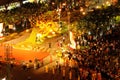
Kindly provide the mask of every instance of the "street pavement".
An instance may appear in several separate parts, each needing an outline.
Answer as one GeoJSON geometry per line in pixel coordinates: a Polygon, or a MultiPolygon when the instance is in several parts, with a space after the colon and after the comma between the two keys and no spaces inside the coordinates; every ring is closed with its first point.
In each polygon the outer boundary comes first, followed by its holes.
{"type": "MultiPolygon", "coordinates": [[[[15,60],[13,61],[17,62],[17,66],[15,62],[15,64],[14,68],[9,68],[10,69],[10,73],[9,71],[11,77],[9,78],[12,80],[62,80],[62,72],[58,72],[60,71],[57,69],[55,69],[56,65],[56,61],[60,60],[59,59],[56,55],[56,50],[60,49],[60,48],[57,44],[59,40],[62,40],[62,36],[60,36],[50,39],[44,40],[46,41],[42,44],[37,46],[37,47],[41,47],[37,50],[33,50],[31,51],[23,50],[15,49],[13,48],[11,52],[12,52],[12,56],[14,56],[15,60]],[[31,69],[23,70],[22,63],[22,61],[26,60],[28,64],[29,62],[27,61],[31,60],[32,60],[32,64],[33,64],[35,64],[34,63],[34,59],[36,58],[40,59],[40,63],[42,58],[43,65],[42,66],[41,64],[39,69],[35,69],[34,70],[33,65],[32,66],[32,68],[31,69]],[[46,67],[48,67],[48,72],[46,72],[46,67]],[[49,43],[51,43],[51,47],[50,48],[49,43]],[[55,70],[54,69],[54,74],[53,71],[53,66],[55,70]],[[32,79],[27,79],[27,78],[31,78],[32,79]]],[[[29,35],[30,34],[27,34],[23,36],[18,38],[19,39],[16,39],[6,42],[8,44],[10,44],[14,42],[14,43],[16,42],[17,43],[22,40],[24,41],[29,35]]],[[[1,65],[2,67],[0,69],[0,76],[1,78],[6,76],[7,71],[8,67],[5,66],[7,65],[1,65]]],[[[0,55],[5,57],[5,53],[4,44],[5,44],[4,42],[0,47],[1,50],[0,55]]]]}
{"type": "MultiPolygon", "coordinates": [[[[46,64],[48,63],[44,63],[44,64],[39,67],[41,68],[35,69],[33,67],[29,68],[23,69],[23,66],[21,65],[14,65],[14,66],[10,68],[10,74],[9,72],[10,76],[10,80],[69,80],[69,68],[68,66],[64,67],[66,66],[61,66],[61,68],[58,68],[56,64],[56,60],[52,61],[53,62],[46,64]],[[65,79],[63,79],[63,70],[65,70],[65,79]],[[46,72],[46,67],[49,67],[47,69],[49,70],[47,71],[46,72]]],[[[2,65],[1,71],[2,70],[1,76],[4,77],[5,77],[6,71],[6,65],[2,65]]],[[[77,80],[77,77],[76,79],[74,74],[71,75],[73,75],[72,79],[73,78],[72,80],[77,80]]],[[[74,71],[71,72],[75,73],[74,71]]]]}

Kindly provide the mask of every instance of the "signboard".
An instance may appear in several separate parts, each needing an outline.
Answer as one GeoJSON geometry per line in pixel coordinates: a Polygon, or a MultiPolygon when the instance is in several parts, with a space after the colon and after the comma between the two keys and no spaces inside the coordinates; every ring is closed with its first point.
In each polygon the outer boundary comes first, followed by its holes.
{"type": "Polygon", "coordinates": [[[3,31],[3,23],[0,23],[0,38],[4,37],[3,36],[2,29],[3,31]]]}

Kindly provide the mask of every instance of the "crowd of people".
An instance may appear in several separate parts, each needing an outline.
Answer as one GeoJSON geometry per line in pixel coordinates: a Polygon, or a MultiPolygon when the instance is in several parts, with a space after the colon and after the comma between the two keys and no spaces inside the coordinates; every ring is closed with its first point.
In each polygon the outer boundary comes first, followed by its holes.
{"type": "MultiPolygon", "coordinates": [[[[88,42],[87,46],[89,46],[89,48],[81,49],[74,50],[68,53],[69,55],[69,60],[73,59],[73,60],[77,62],[77,67],[74,67],[79,71],[81,72],[79,73],[81,78],[81,80],[91,80],[91,79],[94,80],[98,79],[99,80],[119,80],[120,78],[120,63],[119,65],[120,57],[119,59],[120,55],[120,45],[119,47],[120,41],[119,32],[120,30],[118,26],[117,25],[115,29],[113,29],[113,28],[105,32],[103,36],[96,39],[97,40],[90,39],[92,40],[87,40],[88,42]],[[101,74],[101,78],[102,78],[104,79],[99,79],[98,76],[98,74],[101,74]],[[87,75],[85,78],[84,74],[84,70],[86,73],[87,71],[87,75]],[[97,79],[92,79],[93,77],[94,73],[96,76],[94,76],[97,79]],[[83,71],[78,70],[80,69],[83,70],[83,71]],[[83,72],[82,74],[80,73],[83,72]]],[[[84,44],[79,44],[79,45],[83,45],[84,44]]],[[[81,43],[81,41],[79,42],[81,43]]]]}
{"type": "MultiPolygon", "coordinates": [[[[102,36],[99,36],[96,40],[90,39],[92,40],[85,39],[88,41],[87,44],[84,45],[89,47],[90,48],[81,49],[77,49],[70,52],[69,53],[69,60],[73,59],[73,60],[77,62],[77,66],[70,68],[75,70],[76,75],[78,75],[80,76],[80,80],[94,80],[98,79],[99,80],[103,80],[100,78],[105,78],[105,80],[116,80],[120,79],[120,63],[119,65],[120,57],[120,45],[119,47],[120,42],[119,31],[120,31],[119,26],[117,28],[115,25],[115,29],[110,29],[110,30],[105,32],[102,36]]],[[[19,27],[19,23],[23,21],[23,24],[27,18],[29,20],[32,27],[35,26],[36,22],[42,21],[44,22],[48,20],[51,20],[51,18],[57,19],[58,17],[58,13],[53,13],[55,14],[51,17],[48,17],[51,15],[44,16],[44,14],[43,13],[47,11],[47,6],[37,5],[36,4],[34,5],[30,3],[22,6],[18,10],[17,8],[13,10],[9,11],[7,11],[7,17],[11,16],[12,15],[12,18],[8,19],[9,21],[11,20],[12,22],[8,22],[8,24],[16,24],[18,23],[17,27],[18,25],[19,27]],[[12,14],[16,13],[15,15],[12,14]],[[27,7],[29,8],[26,8],[27,7]],[[21,12],[23,13],[20,13],[21,12]],[[21,20],[22,19],[24,20],[21,20]]],[[[0,12],[1,13],[3,14],[1,18],[2,18],[5,16],[5,12],[0,12]]],[[[80,46],[84,46],[81,43],[81,42],[79,39],[80,46]]],[[[6,18],[2,21],[7,20],[7,18],[6,18]]],[[[66,13],[65,15],[67,15],[66,13]]],[[[21,24],[20,26],[22,26],[21,24]]],[[[24,69],[24,66],[23,67],[24,69]]]]}

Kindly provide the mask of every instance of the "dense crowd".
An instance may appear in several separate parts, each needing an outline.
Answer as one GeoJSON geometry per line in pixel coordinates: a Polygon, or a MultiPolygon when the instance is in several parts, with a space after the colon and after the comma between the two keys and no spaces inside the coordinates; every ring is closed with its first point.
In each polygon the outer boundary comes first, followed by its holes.
{"type": "MultiPolygon", "coordinates": [[[[120,45],[119,47],[120,42],[119,31],[120,31],[119,26],[117,28],[116,25],[114,30],[114,28],[107,31],[101,36],[100,36],[94,40],[92,39],[90,40],[86,38],[87,42],[88,43],[84,45],[90,46],[88,47],[90,48],[81,49],[77,49],[70,52],[68,53],[70,54],[69,57],[70,60],[73,59],[77,62],[78,66],[74,68],[76,69],[77,67],[77,72],[76,70],[77,75],[79,74],[81,79],[79,80],[93,80],[98,79],[98,75],[97,77],[98,74],[100,78],[100,76],[100,75],[107,80],[116,80],[120,79],[120,45]],[[71,56],[75,55],[74,56],[74,57],[71,56]],[[91,78],[95,77],[94,78],[94,79],[91,78]]],[[[41,5],[34,5],[30,3],[22,6],[18,10],[17,8],[13,10],[7,12],[8,15],[5,15],[5,12],[1,12],[2,18],[5,16],[9,17],[9,15],[15,18],[13,20],[11,17],[8,19],[6,18],[2,20],[8,20],[7,23],[8,24],[16,24],[16,26],[20,26],[21,27],[23,25],[23,28],[25,24],[22,24],[23,23],[27,20],[31,22],[30,23],[32,27],[35,26],[36,22],[42,21],[46,22],[47,20],[51,20],[51,18],[56,19],[58,18],[58,14],[57,13],[53,13],[55,14],[51,16],[53,17],[48,17],[52,15],[48,14],[44,16],[43,13],[47,11],[47,6],[41,5]],[[16,13],[15,14],[15,15],[12,14],[16,13]],[[10,22],[8,22],[8,21],[12,21],[10,22]],[[20,13],[21,12],[23,13],[20,13]]],[[[79,40],[80,46],[83,46],[83,42],[81,45],[81,42],[83,41],[79,40]]],[[[67,15],[67,13],[61,16],[67,15]]],[[[1,21],[2,19],[0,19],[1,21]]],[[[100,80],[102,79],[99,79],[100,80]]]]}
{"type": "MultiPolygon", "coordinates": [[[[80,68],[84,71],[83,72],[81,75],[81,80],[88,80],[86,79],[91,80],[93,78],[93,74],[97,75],[95,76],[94,77],[99,80],[104,80],[105,77],[105,80],[119,80],[120,78],[120,63],[119,65],[120,57],[120,45],[119,47],[120,42],[119,31],[120,31],[119,27],[116,27],[116,29],[111,29],[105,32],[105,34],[101,37],[100,37],[95,40],[91,39],[93,40],[88,40],[88,44],[89,48],[74,50],[71,52],[69,52],[69,59],[74,59],[78,64],[77,69],[81,69],[80,68]],[[98,73],[101,74],[101,75],[103,79],[98,79],[98,73]],[[85,72],[87,72],[87,76],[85,78],[84,73],[85,72]]],[[[79,44],[82,45],[84,44],[79,44]]]]}

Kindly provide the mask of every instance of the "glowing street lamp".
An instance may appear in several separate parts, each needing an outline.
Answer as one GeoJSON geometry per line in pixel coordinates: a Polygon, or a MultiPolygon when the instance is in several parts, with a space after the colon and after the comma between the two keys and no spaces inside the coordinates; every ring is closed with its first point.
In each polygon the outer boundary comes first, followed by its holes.
{"type": "Polygon", "coordinates": [[[83,15],[87,14],[85,13],[87,12],[82,12],[83,15]]]}

